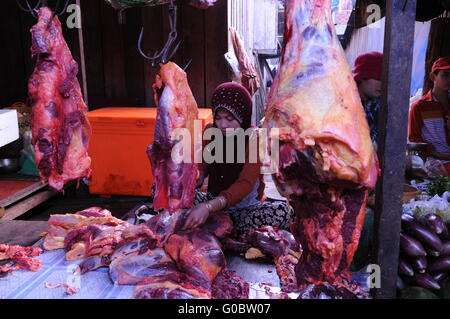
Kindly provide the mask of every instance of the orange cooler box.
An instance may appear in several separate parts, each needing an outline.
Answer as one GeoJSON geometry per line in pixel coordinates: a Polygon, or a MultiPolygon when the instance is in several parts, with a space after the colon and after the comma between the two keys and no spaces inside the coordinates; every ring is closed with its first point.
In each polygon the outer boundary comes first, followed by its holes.
{"type": "MultiPolygon", "coordinates": [[[[90,140],[89,153],[92,160],[92,177],[89,187],[91,194],[114,194],[144,196],[150,196],[153,180],[150,163],[145,150],[153,141],[156,116],[156,108],[122,108],[114,107],[100,109],[89,112],[88,116],[92,127],[92,136],[90,140]]],[[[199,117],[202,121],[203,127],[208,123],[212,122],[212,114],[209,108],[199,108],[199,117]]]]}

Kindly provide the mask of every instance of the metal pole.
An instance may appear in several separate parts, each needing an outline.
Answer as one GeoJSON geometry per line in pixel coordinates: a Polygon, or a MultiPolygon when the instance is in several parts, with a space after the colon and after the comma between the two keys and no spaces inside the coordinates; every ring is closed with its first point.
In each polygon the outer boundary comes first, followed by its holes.
{"type": "MultiPolygon", "coordinates": [[[[82,84],[84,96],[84,100],[89,110],[88,102],[89,104],[88,98],[87,77],[86,72],[85,53],[84,48],[83,29],[82,25],[83,26],[82,22],[80,23],[80,27],[78,30],[78,35],[80,54],[80,60],[82,76],[82,84]]],[[[81,5],[80,0],[76,0],[77,7],[81,9],[81,5]]],[[[80,13],[80,20],[81,18],[81,11],[80,13]]]]}
{"type": "Polygon", "coordinates": [[[410,90],[410,83],[412,66],[416,0],[386,0],[386,15],[381,108],[379,122],[378,152],[382,174],[377,185],[376,194],[374,233],[374,263],[380,266],[380,287],[374,288],[371,292],[373,297],[379,299],[395,298],[399,249],[399,237],[401,220],[406,148],[410,90]]]}

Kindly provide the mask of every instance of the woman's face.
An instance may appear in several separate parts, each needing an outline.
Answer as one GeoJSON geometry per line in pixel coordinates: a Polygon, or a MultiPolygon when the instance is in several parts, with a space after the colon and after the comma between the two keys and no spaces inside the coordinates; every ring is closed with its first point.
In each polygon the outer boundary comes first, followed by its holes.
{"type": "Polygon", "coordinates": [[[359,91],[362,96],[363,100],[377,98],[381,96],[381,81],[373,79],[365,79],[360,83],[359,87],[359,91]]]}
{"type": "Polygon", "coordinates": [[[232,135],[233,130],[231,130],[231,132],[227,134],[227,128],[236,129],[241,128],[240,124],[232,114],[228,111],[224,109],[219,109],[216,114],[214,120],[216,127],[220,129],[225,136],[230,135],[232,135]]]}

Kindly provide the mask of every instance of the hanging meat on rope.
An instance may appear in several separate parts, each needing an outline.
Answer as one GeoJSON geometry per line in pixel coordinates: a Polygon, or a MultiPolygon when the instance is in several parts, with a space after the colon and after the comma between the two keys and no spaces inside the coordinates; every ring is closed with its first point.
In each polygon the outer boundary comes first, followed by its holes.
{"type": "MultiPolygon", "coordinates": [[[[270,93],[263,128],[279,128],[278,132],[270,130],[270,138],[279,140],[279,152],[273,148],[269,152],[279,154],[279,171],[273,175],[278,189],[282,195],[290,198],[295,209],[296,217],[291,229],[302,247],[303,253],[295,269],[298,283],[302,287],[316,285],[329,292],[329,285],[351,289],[351,274],[348,269],[358,244],[364,220],[367,190],[374,187],[379,173],[377,157],[371,142],[368,126],[355,83],[334,29],[331,17],[331,0],[286,0],[286,24],[281,64],[270,93]]],[[[336,291],[335,298],[343,294],[336,291]]]]}
{"type": "Polygon", "coordinates": [[[38,23],[31,28],[32,40],[31,52],[32,56],[37,58],[35,69],[28,82],[29,97],[32,108],[32,142],[34,146],[36,163],[42,181],[47,183],[57,191],[61,191],[67,181],[89,178],[91,174],[90,164],[91,160],[87,153],[91,130],[87,115],[87,107],[83,100],[79,83],[77,79],[78,68],[63,37],[60,20],[48,7],[43,7],[38,10],[38,23]]]}
{"type": "Polygon", "coordinates": [[[253,96],[260,86],[260,84],[256,70],[250,58],[247,53],[243,42],[236,30],[232,27],[230,27],[229,30],[230,37],[233,45],[235,55],[238,61],[239,65],[239,69],[241,77],[241,84],[246,88],[247,88],[251,95],[253,96]]]}

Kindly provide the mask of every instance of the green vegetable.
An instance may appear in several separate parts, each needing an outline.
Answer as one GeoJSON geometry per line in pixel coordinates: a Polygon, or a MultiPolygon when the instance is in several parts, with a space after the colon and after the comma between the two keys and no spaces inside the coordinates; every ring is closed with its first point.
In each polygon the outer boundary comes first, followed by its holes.
{"type": "Polygon", "coordinates": [[[428,195],[433,196],[437,195],[442,196],[443,192],[450,191],[450,177],[440,177],[435,179],[430,182],[427,187],[427,191],[428,195]]]}
{"type": "Polygon", "coordinates": [[[409,287],[402,291],[401,295],[401,299],[440,299],[437,295],[426,289],[421,287],[409,287]]]}

